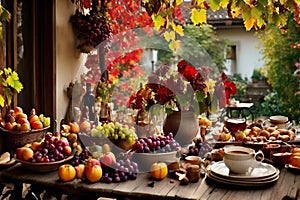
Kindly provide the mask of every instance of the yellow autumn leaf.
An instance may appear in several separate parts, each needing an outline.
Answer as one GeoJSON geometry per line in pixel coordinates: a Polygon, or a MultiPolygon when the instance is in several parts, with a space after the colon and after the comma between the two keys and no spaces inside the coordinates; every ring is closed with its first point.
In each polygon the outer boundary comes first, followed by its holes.
{"type": "Polygon", "coordinates": [[[265,23],[264,19],[262,17],[258,17],[260,18],[257,18],[257,26],[261,28],[265,23]]]}
{"type": "Polygon", "coordinates": [[[247,31],[251,30],[251,29],[254,25],[256,21],[256,18],[250,17],[250,18],[245,20],[244,23],[245,27],[247,31]]]}
{"type": "Polygon", "coordinates": [[[174,41],[175,39],[175,32],[173,31],[167,32],[167,30],[164,34],[165,39],[169,42],[170,41],[174,41]]]}
{"type": "Polygon", "coordinates": [[[226,8],[229,2],[229,0],[221,0],[220,3],[220,5],[222,8],[226,8]]]}
{"type": "Polygon", "coordinates": [[[191,15],[191,19],[194,25],[200,24],[206,22],[206,10],[204,9],[202,9],[198,11],[197,9],[193,8],[192,11],[191,15]]]}
{"type": "Polygon", "coordinates": [[[231,8],[231,13],[233,18],[237,18],[240,14],[240,10],[239,9],[236,5],[232,5],[231,8]]]}
{"type": "Polygon", "coordinates": [[[176,25],[173,21],[172,25],[172,29],[181,36],[185,35],[184,34],[184,33],[183,29],[181,25],[176,25]]]}
{"type": "Polygon", "coordinates": [[[197,5],[201,5],[205,0],[197,0],[196,3],[197,1],[197,5]]]}
{"type": "Polygon", "coordinates": [[[179,40],[174,40],[169,43],[169,48],[174,52],[178,51],[177,50],[180,46],[181,41],[179,40]]]}
{"type": "Polygon", "coordinates": [[[161,27],[162,26],[165,24],[165,20],[162,16],[158,15],[157,16],[153,15],[152,14],[152,19],[154,23],[154,28],[155,26],[156,30],[159,30],[161,27]]]}
{"type": "Polygon", "coordinates": [[[178,5],[182,4],[183,0],[176,0],[176,5],[178,5]]]}

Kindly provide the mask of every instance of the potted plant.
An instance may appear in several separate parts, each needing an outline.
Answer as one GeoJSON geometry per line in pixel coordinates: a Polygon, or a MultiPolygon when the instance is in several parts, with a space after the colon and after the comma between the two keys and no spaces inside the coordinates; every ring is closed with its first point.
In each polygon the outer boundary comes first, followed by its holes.
{"type": "Polygon", "coordinates": [[[255,68],[253,71],[251,78],[253,83],[265,82],[267,78],[266,77],[263,73],[261,68],[255,68]]]}

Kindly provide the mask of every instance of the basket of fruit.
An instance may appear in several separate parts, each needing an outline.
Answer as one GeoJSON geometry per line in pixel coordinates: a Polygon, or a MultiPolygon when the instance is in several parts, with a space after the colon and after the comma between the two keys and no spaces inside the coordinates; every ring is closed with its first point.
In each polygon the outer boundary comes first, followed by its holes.
{"type": "Polygon", "coordinates": [[[76,151],[72,149],[68,140],[66,137],[62,137],[58,134],[52,134],[51,132],[47,132],[44,137],[41,141],[36,141],[29,143],[24,146],[17,148],[15,154],[17,161],[21,162],[24,167],[31,170],[39,172],[47,172],[56,170],[61,165],[71,160],[75,156],[76,151]]]}
{"type": "Polygon", "coordinates": [[[133,146],[132,150],[131,151],[133,152],[132,159],[137,163],[138,163],[140,171],[142,172],[149,171],[152,164],[156,162],[160,162],[171,163],[178,160],[178,158],[177,154],[180,152],[181,148],[178,142],[173,138],[173,135],[174,134],[170,133],[166,136],[160,136],[162,135],[154,136],[149,136],[146,138],[139,138],[133,146]]]}
{"type": "Polygon", "coordinates": [[[25,145],[34,141],[40,141],[49,130],[50,128],[50,117],[46,117],[42,114],[38,115],[35,113],[35,109],[32,109],[28,118],[27,114],[23,112],[22,108],[16,107],[6,115],[5,119],[1,121],[0,131],[2,134],[3,142],[4,146],[4,150],[9,151],[13,151],[17,148],[25,145]]]}
{"type": "Polygon", "coordinates": [[[127,125],[122,124],[118,122],[110,122],[108,123],[104,123],[95,127],[95,128],[91,130],[91,136],[94,137],[103,137],[107,138],[117,147],[121,149],[126,151],[131,150],[137,138],[136,131],[134,127],[130,127],[127,125]]]}

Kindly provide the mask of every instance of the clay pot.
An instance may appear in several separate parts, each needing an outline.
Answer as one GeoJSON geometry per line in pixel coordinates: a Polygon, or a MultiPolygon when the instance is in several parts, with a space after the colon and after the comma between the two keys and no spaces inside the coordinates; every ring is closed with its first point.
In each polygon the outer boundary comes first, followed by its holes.
{"type": "Polygon", "coordinates": [[[174,111],[173,113],[167,116],[164,122],[163,129],[165,135],[166,135],[171,132],[173,133],[174,138],[182,147],[191,144],[193,139],[197,134],[199,130],[199,124],[194,113],[190,111],[174,111]]]}

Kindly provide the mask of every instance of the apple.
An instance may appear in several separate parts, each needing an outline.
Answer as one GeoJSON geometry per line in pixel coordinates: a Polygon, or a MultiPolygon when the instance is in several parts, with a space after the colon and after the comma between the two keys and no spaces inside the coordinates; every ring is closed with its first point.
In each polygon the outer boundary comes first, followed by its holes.
{"type": "Polygon", "coordinates": [[[80,164],[76,166],[75,165],[76,174],[76,178],[81,179],[83,179],[85,175],[85,165],[84,164],[80,164]]]}
{"type": "Polygon", "coordinates": [[[34,121],[31,125],[32,128],[35,129],[42,129],[43,127],[43,125],[41,121],[34,121]]]}
{"type": "Polygon", "coordinates": [[[70,128],[69,132],[72,133],[78,133],[80,130],[80,128],[77,122],[70,122],[67,124],[71,127],[70,128]]]}
{"type": "Polygon", "coordinates": [[[5,125],[5,129],[10,130],[14,129],[13,128],[13,123],[9,122],[6,122],[5,125]]]}
{"type": "Polygon", "coordinates": [[[34,153],[32,149],[28,147],[20,147],[24,149],[21,150],[22,155],[21,153],[21,159],[25,161],[27,161],[31,159],[34,155],[34,153]]]}
{"type": "Polygon", "coordinates": [[[21,124],[21,129],[19,130],[24,131],[29,131],[31,128],[29,123],[25,123],[21,124]]]}
{"type": "Polygon", "coordinates": [[[16,114],[23,113],[23,109],[21,107],[18,106],[14,107],[14,108],[13,112],[16,117],[18,115],[16,114]]]}
{"type": "Polygon", "coordinates": [[[61,137],[60,140],[62,141],[63,145],[61,146],[70,146],[69,143],[68,139],[65,137],[61,137]]]}
{"type": "Polygon", "coordinates": [[[97,182],[101,179],[102,175],[102,169],[100,165],[94,163],[94,159],[95,161],[96,159],[89,158],[87,162],[87,164],[85,168],[85,177],[86,177],[88,181],[93,182],[91,183],[97,182]]]}
{"type": "Polygon", "coordinates": [[[38,115],[30,115],[29,120],[29,121],[31,125],[34,121],[40,121],[38,115]]]}
{"type": "Polygon", "coordinates": [[[111,158],[112,157],[107,154],[105,154],[100,158],[100,162],[105,166],[111,166],[114,162],[115,161],[111,158]]]}
{"type": "Polygon", "coordinates": [[[30,124],[27,118],[19,118],[17,122],[18,123],[22,125],[22,124],[26,123],[30,124]]]}
{"type": "Polygon", "coordinates": [[[18,159],[22,160],[23,159],[22,156],[24,148],[23,147],[18,147],[20,148],[17,148],[15,153],[16,153],[17,160],[18,159]]]}
{"type": "Polygon", "coordinates": [[[59,167],[58,172],[59,179],[65,182],[68,182],[74,180],[76,176],[76,171],[75,167],[71,166],[73,165],[68,164],[64,164],[59,167]]]}
{"type": "Polygon", "coordinates": [[[108,152],[104,154],[109,155],[107,156],[111,157],[111,159],[115,162],[116,162],[116,158],[113,152],[108,152]]]}
{"type": "Polygon", "coordinates": [[[19,113],[15,115],[15,117],[17,120],[21,118],[23,118],[28,119],[27,114],[23,113],[19,113]]]}
{"type": "Polygon", "coordinates": [[[69,156],[72,152],[72,148],[69,146],[64,146],[63,149],[64,153],[69,156]]]}

